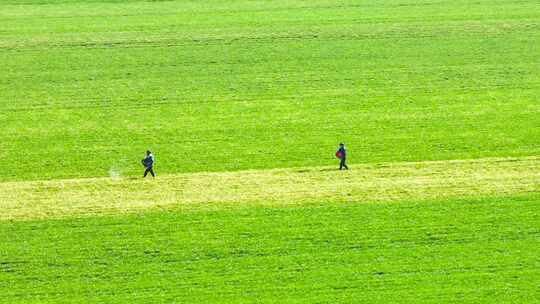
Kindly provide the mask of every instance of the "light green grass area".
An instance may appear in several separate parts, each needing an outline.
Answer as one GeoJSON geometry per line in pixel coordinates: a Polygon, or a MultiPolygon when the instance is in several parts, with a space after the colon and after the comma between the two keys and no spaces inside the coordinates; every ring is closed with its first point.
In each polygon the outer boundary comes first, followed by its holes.
{"type": "Polygon", "coordinates": [[[447,161],[351,166],[351,171],[339,172],[334,168],[320,167],[297,169],[259,170],[219,173],[202,173],[161,176],[155,180],[110,178],[0,183],[0,220],[21,220],[143,212],[153,209],[183,208],[187,210],[196,209],[215,209],[247,205],[296,206],[324,201],[333,202],[361,202],[439,199],[461,197],[507,196],[519,194],[540,193],[540,157],[531,158],[485,159],[470,161],[447,161]]]}
{"type": "Polygon", "coordinates": [[[132,1],[128,0],[1,0],[0,13],[0,303],[510,303],[536,303],[540,297],[540,82],[540,2],[531,0],[336,0],[231,0],[132,1]],[[158,178],[142,180],[140,161],[146,148],[156,152],[158,178]],[[351,170],[339,172],[333,155],[339,141],[347,144],[351,170]]]}
{"type": "Polygon", "coordinates": [[[131,176],[138,175],[139,161],[147,147],[155,150],[161,173],[281,168],[330,165],[335,145],[342,140],[349,145],[352,163],[436,160],[538,155],[540,151],[540,73],[540,4],[536,1],[312,1],[3,1],[0,7],[0,120],[2,124],[0,158],[14,161],[0,161],[1,180],[31,180],[107,176],[112,171],[131,176]]]}

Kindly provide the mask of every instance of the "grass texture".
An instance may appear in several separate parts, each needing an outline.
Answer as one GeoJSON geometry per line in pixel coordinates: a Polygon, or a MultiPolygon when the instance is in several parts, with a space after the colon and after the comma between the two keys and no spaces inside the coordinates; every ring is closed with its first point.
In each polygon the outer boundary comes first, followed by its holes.
{"type": "Polygon", "coordinates": [[[20,220],[113,214],[122,214],[130,212],[143,212],[149,209],[179,208],[188,209],[215,209],[246,205],[279,206],[298,206],[310,202],[361,202],[439,199],[461,197],[505,196],[540,192],[540,159],[536,157],[532,158],[494,159],[483,159],[471,161],[445,161],[351,166],[351,170],[340,172],[334,167],[314,167],[303,169],[256,170],[224,173],[200,173],[160,176],[155,180],[148,180],[125,178],[104,178],[0,183],[0,220],[20,220]]]}
{"type": "Polygon", "coordinates": [[[131,176],[138,175],[140,157],[147,148],[154,150],[162,173],[248,170],[330,165],[337,142],[343,141],[349,145],[352,163],[362,163],[533,156],[540,154],[540,104],[537,99],[540,94],[540,4],[536,1],[435,1],[429,0],[323,1],[16,1],[0,3],[0,119],[2,126],[0,153],[0,180],[34,180],[108,176],[117,172],[131,176]]]}
{"type": "Polygon", "coordinates": [[[99,0],[2,0],[0,10],[0,303],[533,303],[538,301],[540,212],[540,3],[536,1],[393,0],[157,1],[99,0]],[[148,147],[156,153],[158,179],[141,180],[140,158],[148,147]],[[351,171],[338,172],[333,154],[339,141],[347,143],[351,171]]]}
{"type": "Polygon", "coordinates": [[[418,202],[394,202],[304,205],[288,208],[245,205],[241,208],[184,212],[163,212],[107,217],[0,223],[1,260],[0,267],[0,287],[4,303],[330,303],[456,303],[535,303],[539,296],[538,283],[540,264],[537,249],[540,244],[539,196],[530,194],[526,196],[441,200],[418,202]]]}

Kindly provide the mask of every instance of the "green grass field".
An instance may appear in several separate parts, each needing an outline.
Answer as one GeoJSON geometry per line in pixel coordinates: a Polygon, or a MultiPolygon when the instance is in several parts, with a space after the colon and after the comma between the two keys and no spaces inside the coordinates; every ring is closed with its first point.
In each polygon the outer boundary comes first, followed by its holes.
{"type": "Polygon", "coordinates": [[[462,200],[338,205],[332,204],[286,208],[245,208],[200,212],[160,212],[133,216],[29,222],[4,224],[1,229],[2,254],[11,258],[0,265],[4,303],[71,303],[75,302],[108,303],[144,302],[149,303],[173,302],[184,303],[359,303],[450,303],[463,302],[532,303],[538,301],[538,280],[539,274],[538,245],[540,195],[521,198],[493,198],[478,200],[462,200]]]}
{"type": "Polygon", "coordinates": [[[540,303],[540,17],[539,1],[386,0],[166,1],[96,0],[2,0],[0,10],[0,303],[457,303],[540,303]],[[142,181],[140,160],[148,147],[156,153],[158,179],[142,181]],[[339,173],[333,153],[341,140],[347,144],[351,171],[339,173]]]}

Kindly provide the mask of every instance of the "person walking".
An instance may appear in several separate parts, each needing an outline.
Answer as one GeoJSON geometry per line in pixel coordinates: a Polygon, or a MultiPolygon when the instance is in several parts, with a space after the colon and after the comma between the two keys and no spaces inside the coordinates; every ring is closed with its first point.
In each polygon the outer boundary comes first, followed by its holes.
{"type": "Polygon", "coordinates": [[[340,142],[338,151],[336,153],[336,157],[340,159],[340,166],[339,170],[343,170],[344,169],[348,170],[349,169],[347,165],[346,164],[346,157],[347,151],[346,151],[344,143],[341,143],[340,142]]]}
{"type": "Polygon", "coordinates": [[[153,177],[155,177],[155,173],[153,170],[153,165],[155,164],[155,160],[154,156],[151,151],[147,150],[146,152],[146,156],[142,161],[143,166],[146,168],[144,172],[143,178],[145,178],[149,172],[152,176],[153,177]]]}

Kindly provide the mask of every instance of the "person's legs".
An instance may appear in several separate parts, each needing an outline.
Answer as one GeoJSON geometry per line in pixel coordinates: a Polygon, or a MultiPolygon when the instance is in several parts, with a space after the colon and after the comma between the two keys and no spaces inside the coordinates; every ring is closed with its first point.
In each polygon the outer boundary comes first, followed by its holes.
{"type": "Polygon", "coordinates": [[[147,167],[144,172],[143,178],[144,177],[146,177],[149,172],[150,172],[151,168],[152,167],[147,167]]]}
{"type": "Polygon", "coordinates": [[[341,171],[344,167],[347,171],[348,170],[348,166],[346,164],[346,158],[341,158],[340,163],[340,169],[341,171]]]}
{"type": "Polygon", "coordinates": [[[144,173],[144,176],[142,177],[146,177],[149,172],[154,178],[155,176],[155,174],[153,170],[153,167],[147,167],[144,173]]]}

